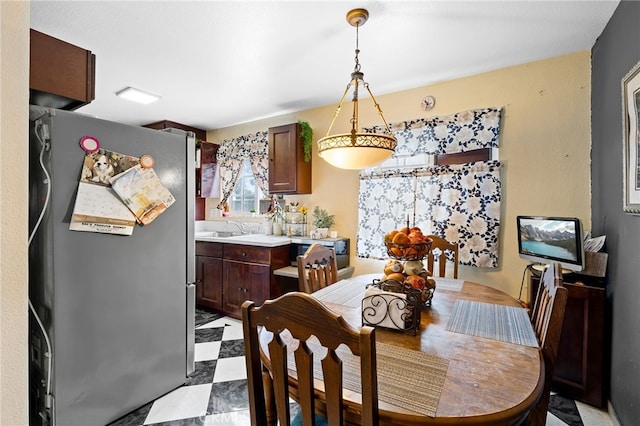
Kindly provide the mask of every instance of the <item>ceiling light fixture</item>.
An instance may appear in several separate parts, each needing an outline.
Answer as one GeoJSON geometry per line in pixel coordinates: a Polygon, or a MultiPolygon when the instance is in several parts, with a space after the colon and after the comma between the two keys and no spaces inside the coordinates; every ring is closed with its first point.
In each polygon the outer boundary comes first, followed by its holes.
{"type": "Polygon", "coordinates": [[[143,91],[132,87],[127,87],[115,93],[117,96],[136,102],[144,104],[149,104],[158,101],[161,97],[161,96],[148,92],[143,91]]]}
{"type": "Polygon", "coordinates": [[[397,140],[392,134],[379,106],[372,93],[367,82],[363,80],[364,75],[360,70],[358,40],[358,30],[367,20],[369,16],[367,9],[353,9],[347,13],[347,22],[356,28],[355,66],[349,83],[340,101],[326,136],[317,141],[319,156],[335,167],[354,170],[371,167],[385,160],[393,154],[397,144],[397,140]],[[358,89],[361,84],[368,92],[379,115],[383,121],[388,134],[358,132],[358,89]],[[333,135],[329,136],[334,123],[339,114],[344,100],[351,86],[353,86],[353,113],[351,119],[351,132],[333,135]]]}

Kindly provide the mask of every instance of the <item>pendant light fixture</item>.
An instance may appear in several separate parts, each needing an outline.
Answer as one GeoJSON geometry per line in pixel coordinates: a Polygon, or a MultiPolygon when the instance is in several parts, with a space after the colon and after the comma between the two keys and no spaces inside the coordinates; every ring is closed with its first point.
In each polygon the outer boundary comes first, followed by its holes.
{"type": "Polygon", "coordinates": [[[332,165],[339,168],[356,170],[370,167],[382,162],[393,154],[397,144],[397,140],[392,134],[379,106],[372,93],[367,82],[363,79],[364,75],[361,71],[358,56],[360,51],[358,47],[358,30],[367,20],[369,15],[367,10],[359,8],[349,11],[346,18],[350,25],[356,27],[355,67],[350,80],[341,99],[325,137],[318,140],[318,150],[320,157],[332,165]],[[358,105],[358,92],[361,85],[367,90],[373,102],[374,106],[382,120],[388,134],[359,132],[358,105]],[[329,135],[342,106],[345,98],[352,85],[353,87],[353,111],[351,119],[351,133],[329,135]]]}

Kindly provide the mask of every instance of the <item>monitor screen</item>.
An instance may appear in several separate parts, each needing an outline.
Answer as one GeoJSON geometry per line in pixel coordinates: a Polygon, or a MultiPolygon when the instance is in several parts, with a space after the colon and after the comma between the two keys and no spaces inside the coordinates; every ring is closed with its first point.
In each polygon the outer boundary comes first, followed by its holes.
{"type": "Polygon", "coordinates": [[[563,268],[574,271],[581,271],[584,266],[584,257],[583,238],[581,222],[578,218],[558,217],[517,216],[518,246],[520,257],[535,263],[547,264],[554,261],[561,263],[563,268]]]}

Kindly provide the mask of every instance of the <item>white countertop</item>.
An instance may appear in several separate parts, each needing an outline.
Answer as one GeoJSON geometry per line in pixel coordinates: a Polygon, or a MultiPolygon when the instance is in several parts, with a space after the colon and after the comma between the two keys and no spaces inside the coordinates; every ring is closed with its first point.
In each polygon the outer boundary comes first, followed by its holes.
{"type": "Polygon", "coordinates": [[[237,235],[225,237],[216,236],[217,232],[195,232],[195,241],[212,242],[232,244],[237,244],[257,246],[268,247],[276,247],[291,244],[291,238],[284,236],[277,236],[261,234],[251,234],[237,235]]]}

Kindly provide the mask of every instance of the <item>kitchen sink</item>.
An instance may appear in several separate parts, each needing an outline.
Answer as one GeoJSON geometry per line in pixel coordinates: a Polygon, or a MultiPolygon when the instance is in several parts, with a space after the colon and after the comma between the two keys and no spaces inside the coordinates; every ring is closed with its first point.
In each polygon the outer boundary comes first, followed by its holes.
{"type": "Polygon", "coordinates": [[[243,235],[241,234],[236,232],[222,231],[209,231],[207,232],[196,232],[195,235],[197,237],[206,237],[225,238],[243,235]]]}

